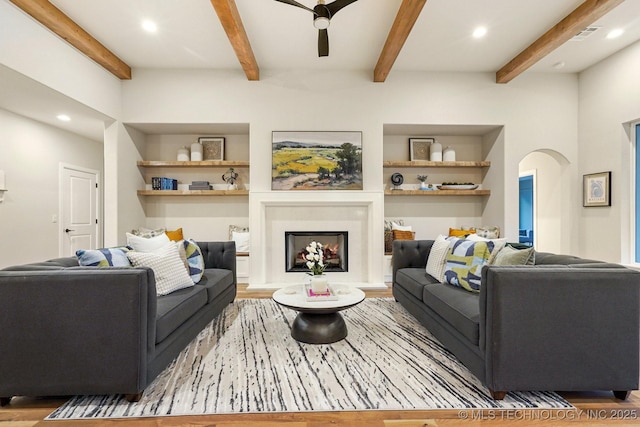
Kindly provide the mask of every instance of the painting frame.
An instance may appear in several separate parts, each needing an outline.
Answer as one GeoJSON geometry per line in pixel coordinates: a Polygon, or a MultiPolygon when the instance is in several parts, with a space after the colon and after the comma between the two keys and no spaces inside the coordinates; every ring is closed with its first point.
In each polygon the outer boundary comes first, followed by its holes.
{"type": "Polygon", "coordinates": [[[362,131],[272,131],[272,175],[271,190],[363,190],[362,157],[362,131]]]}
{"type": "Polygon", "coordinates": [[[224,161],[224,153],[225,137],[199,137],[198,141],[203,147],[203,161],[224,161]]]}
{"type": "Polygon", "coordinates": [[[420,138],[409,138],[410,161],[430,161],[430,145],[435,142],[435,138],[431,137],[422,137],[420,138]]]}
{"type": "Polygon", "coordinates": [[[606,207],[611,206],[611,171],[605,171],[607,172],[602,172],[583,175],[583,207],[606,207]]]}

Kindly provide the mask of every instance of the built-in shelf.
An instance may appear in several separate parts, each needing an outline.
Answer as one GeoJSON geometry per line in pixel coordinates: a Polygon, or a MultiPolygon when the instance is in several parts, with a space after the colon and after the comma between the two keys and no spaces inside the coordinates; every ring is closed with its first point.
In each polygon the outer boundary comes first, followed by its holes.
{"type": "Polygon", "coordinates": [[[249,190],[138,190],[137,194],[143,196],[244,196],[249,194],[249,190]]]}
{"type": "Polygon", "coordinates": [[[385,195],[394,196],[487,196],[491,194],[490,190],[385,190],[385,195]]]}
{"type": "Polygon", "coordinates": [[[436,167],[460,168],[469,167],[476,168],[480,167],[482,168],[491,166],[491,161],[457,161],[451,162],[417,161],[383,161],[383,167],[436,167]]]}
{"type": "Polygon", "coordinates": [[[229,167],[233,166],[238,167],[249,167],[249,161],[219,160],[207,160],[205,161],[138,161],[136,165],[143,167],[211,167],[222,166],[229,167]]]}

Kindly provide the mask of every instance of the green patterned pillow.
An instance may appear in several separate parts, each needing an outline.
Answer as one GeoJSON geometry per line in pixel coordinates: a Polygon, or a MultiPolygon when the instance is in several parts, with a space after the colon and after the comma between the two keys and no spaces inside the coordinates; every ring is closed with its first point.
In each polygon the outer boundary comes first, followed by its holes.
{"type": "Polygon", "coordinates": [[[183,242],[185,250],[186,257],[189,268],[188,272],[190,276],[194,283],[198,283],[201,279],[204,273],[204,258],[200,249],[196,242],[190,239],[191,240],[184,240],[183,242]]]}
{"type": "Polygon", "coordinates": [[[488,260],[494,245],[492,241],[472,241],[464,239],[459,239],[451,243],[449,251],[446,257],[446,263],[444,275],[445,282],[472,292],[479,292],[481,284],[481,270],[488,260]]]}

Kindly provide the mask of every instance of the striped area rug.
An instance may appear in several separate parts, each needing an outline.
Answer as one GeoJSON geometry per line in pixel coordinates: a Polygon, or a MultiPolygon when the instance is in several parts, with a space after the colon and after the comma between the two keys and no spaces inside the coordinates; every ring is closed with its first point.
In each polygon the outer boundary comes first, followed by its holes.
{"type": "Polygon", "coordinates": [[[147,389],[139,403],[129,403],[121,396],[80,396],[73,398],[50,415],[47,419],[108,418],[261,412],[274,412],[368,410],[535,408],[573,408],[570,404],[555,393],[538,392],[524,393],[509,393],[503,401],[495,401],[489,397],[488,390],[407,312],[391,298],[367,299],[357,306],[342,312],[349,330],[347,339],[328,345],[315,345],[299,343],[290,337],[290,327],[297,313],[266,299],[237,300],[209,325],[147,389]]]}

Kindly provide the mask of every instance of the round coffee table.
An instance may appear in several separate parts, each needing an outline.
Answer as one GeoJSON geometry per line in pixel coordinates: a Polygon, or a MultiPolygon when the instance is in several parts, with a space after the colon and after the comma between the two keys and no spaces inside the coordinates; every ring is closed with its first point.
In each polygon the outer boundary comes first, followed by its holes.
{"type": "Polygon", "coordinates": [[[362,290],[347,286],[335,286],[334,290],[339,300],[327,301],[307,301],[302,284],[283,288],[275,291],[272,297],[278,304],[299,312],[291,327],[291,336],[298,341],[313,344],[328,344],[343,340],[347,335],[347,326],[339,311],[355,306],[364,300],[365,294],[362,290]]]}

